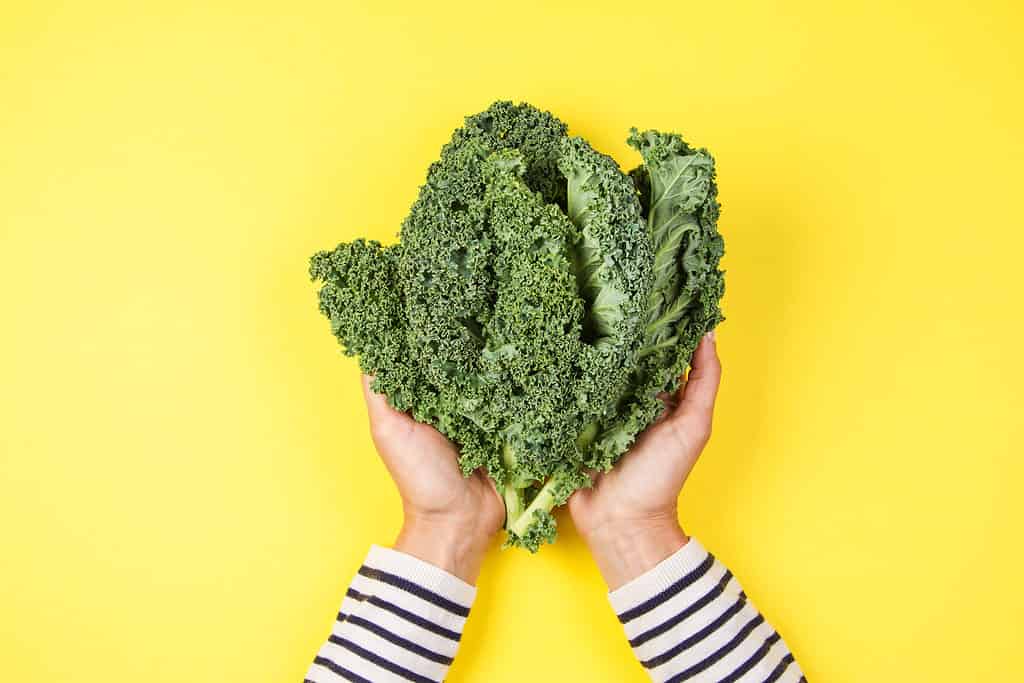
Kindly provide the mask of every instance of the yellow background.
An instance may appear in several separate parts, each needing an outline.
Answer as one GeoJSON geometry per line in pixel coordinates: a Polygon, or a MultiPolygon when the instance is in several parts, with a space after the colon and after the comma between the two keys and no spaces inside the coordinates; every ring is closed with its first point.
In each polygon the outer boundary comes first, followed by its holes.
{"type": "MultiPolygon", "coordinates": [[[[0,20],[0,679],[66,682],[298,681],[327,631],[346,584],[371,542],[389,543],[401,522],[398,501],[368,439],[354,361],[341,357],[305,275],[311,252],[363,235],[391,241],[432,159],[462,117],[504,97],[548,107],[627,167],[637,162],[623,141],[629,125],[677,129],[718,157],[729,285],[719,343],[726,369],[714,439],[682,497],[683,523],[730,566],[792,647],[812,682],[1016,680],[1023,678],[1021,569],[1024,508],[1022,100],[1022,12],[1015,2],[725,3],[383,3],[7,3],[0,20]]],[[[606,602],[602,582],[564,517],[561,541],[537,555],[492,550],[452,681],[644,681],[606,602]]]]}

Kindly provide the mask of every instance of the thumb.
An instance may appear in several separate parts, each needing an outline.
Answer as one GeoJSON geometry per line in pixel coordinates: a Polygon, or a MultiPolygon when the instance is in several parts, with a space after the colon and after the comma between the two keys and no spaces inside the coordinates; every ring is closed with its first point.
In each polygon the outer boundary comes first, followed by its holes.
{"type": "Polygon", "coordinates": [[[721,365],[717,354],[715,335],[714,330],[703,337],[694,354],[691,369],[685,384],[680,390],[679,405],[674,416],[682,428],[697,435],[708,435],[710,431],[714,406],[721,378],[721,365]]]}
{"type": "Polygon", "coordinates": [[[368,417],[370,432],[378,453],[394,479],[398,482],[399,472],[403,469],[402,456],[408,453],[407,449],[394,447],[396,443],[402,444],[408,441],[413,423],[411,418],[392,407],[384,394],[374,391],[372,387],[375,377],[363,374],[361,380],[368,417]]]}
{"type": "Polygon", "coordinates": [[[398,412],[388,402],[386,396],[373,390],[372,385],[375,379],[373,376],[363,374],[361,377],[364,396],[369,418],[372,424],[379,420],[394,416],[398,412]]]}

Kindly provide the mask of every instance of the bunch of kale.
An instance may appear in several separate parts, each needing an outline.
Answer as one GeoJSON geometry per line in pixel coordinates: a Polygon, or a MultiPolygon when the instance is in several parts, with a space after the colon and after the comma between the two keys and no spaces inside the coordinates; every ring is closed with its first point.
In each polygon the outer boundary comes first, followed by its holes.
{"type": "Polygon", "coordinates": [[[676,134],[632,130],[627,142],[643,157],[643,165],[624,175],[613,159],[594,150],[583,138],[568,136],[564,122],[529,105],[497,102],[484,112],[468,117],[428,170],[427,179],[402,226],[399,243],[389,246],[359,239],[313,256],[310,273],[320,283],[319,304],[348,355],[358,355],[363,371],[376,377],[374,386],[396,408],[436,427],[459,447],[463,472],[484,468],[505,498],[508,542],[535,551],[543,541],[554,541],[556,523],[550,511],[590,481],[587,470],[608,470],[663,409],[658,393],[674,390],[701,337],[722,319],[719,304],[725,286],[719,265],[724,243],[715,226],[719,213],[713,158],[704,150],[691,148],[676,134]]]}

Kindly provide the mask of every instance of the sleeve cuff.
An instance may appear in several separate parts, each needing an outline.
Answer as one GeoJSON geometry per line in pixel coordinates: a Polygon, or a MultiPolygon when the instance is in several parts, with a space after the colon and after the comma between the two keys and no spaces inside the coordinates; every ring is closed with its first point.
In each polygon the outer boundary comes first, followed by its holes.
{"type": "Polygon", "coordinates": [[[468,608],[475,600],[477,588],[438,567],[413,556],[393,549],[372,545],[364,563],[365,566],[400,576],[426,589],[468,608]]]}
{"type": "Polygon", "coordinates": [[[697,569],[708,558],[708,552],[695,538],[691,537],[687,543],[674,553],[643,574],[608,594],[608,598],[616,614],[621,614],[654,596],[658,595],[678,582],[683,577],[697,569]]]}

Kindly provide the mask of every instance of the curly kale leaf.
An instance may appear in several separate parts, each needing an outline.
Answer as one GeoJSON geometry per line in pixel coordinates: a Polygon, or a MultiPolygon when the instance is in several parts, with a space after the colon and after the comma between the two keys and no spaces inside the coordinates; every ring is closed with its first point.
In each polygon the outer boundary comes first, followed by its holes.
{"type": "Polygon", "coordinates": [[[612,158],[596,152],[583,138],[563,139],[559,167],[567,180],[569,217],[578,230],[573,252],[580,295],[588,307],[584,330],[585,338],[596,347],[607,347],[625,358],[633,352],[639,339],[636,328],[637,317],[642,314],[642,299],[651,284],[650,245],[644,234],[644,222],[634,186],[622,173],[612,158]]]}
{"type": "Polygon", "coordinates": [[[650,194],[648,213],[648,229],[653,250],[655,283],[648,300],[644,348],[640,355],[657,354],[665,347],[670,351],[664,357],[671,360],[673,369],[683,370],[704,333],[714,328],[722,319],[718,303],[724,292],[723,274],[718,267],[724,252],[724,243],[716,225],[719,212],[714,160],[705,149],[693,150],[677,135],[648,131],[641,134],[634,128],[627,142],[642,154],[650,194]]]}
{"type": "Polygon", "coordinates": [[[418,390],[423,384],[417,367],[403,361],[408,355],[404,298],[398,267],[402,249],[401,245],[385,247],[374,241],[357,240],[351,243],[341,244],[332,251],[322,251],[313,256],[310,263],[310,278],[322,282],[319,294],[320,311],[330,320],[332,331],[342,344],[347,355],[358,355],[362,372],[377,376],[374,386],[376,391],[386,394],[391,405],[402,411],[412,409],[419,401],[418,390]]]}
{"type": "Polygon", "coordinates": [[[724,289],[723,273],[718,266],[724,252],[724,243],[716,227],[719,210],[714,162],[707,150],[690,148],[679,135],[632,129],[627,142],[642,155],[644,165],[630,172],[647,212],[647,232],[654,255],[654,282],[646,301],[644,339],[633,369],[630,390],[620,403],[617,417],[607,426],[595,445],[590,463],[596,467],[609,468],[640,432],[655,419],[663,408],[656,395],[663,391],[674,391],[702,336],[723,320],[719,305],[724,289]]]}

